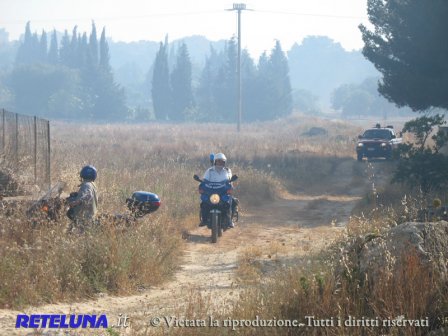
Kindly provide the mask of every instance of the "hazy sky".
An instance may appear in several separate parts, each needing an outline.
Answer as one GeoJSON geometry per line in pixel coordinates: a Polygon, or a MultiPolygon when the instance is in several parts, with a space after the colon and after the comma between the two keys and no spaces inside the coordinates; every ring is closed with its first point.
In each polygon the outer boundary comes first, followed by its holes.
{"type": "MultiPolygon", "coordinates": [[[[134,41],[143,40],[162,41],[167,33],[171,40],[193,35],[203,35],[211,40],[228,39],[237,33],[237,13],[224,10],[232,8],[233,1],[213,0],[125,0],[121,1],[111,0],[0,0],[0,26],[8,30],[10,40],[16,40],[23,33],[26,22],[30,20],[32,31],[41,32],[43,28],[48,32],[54,29],[61,31],[67,28],[70,33],[76,24],[79,32],[90,33],[92,20],[94,20],[99,34],[102,28],[106,26],[106,35],[116,41],[134,41]]],[[[244,2],[249,10],[242,12],[242,46],[248,49],[255,58],[263,51],[272,49],[275,39],[279,39],[284,50],[289,50],[294,42],[300,43],[306,35],[326,35],[338,42],[347,50],[358,49],[362,47],[361,35],[357,27],[361,23],[367,23],[366,4],[367,0],[253,0],[244,2]]]]}

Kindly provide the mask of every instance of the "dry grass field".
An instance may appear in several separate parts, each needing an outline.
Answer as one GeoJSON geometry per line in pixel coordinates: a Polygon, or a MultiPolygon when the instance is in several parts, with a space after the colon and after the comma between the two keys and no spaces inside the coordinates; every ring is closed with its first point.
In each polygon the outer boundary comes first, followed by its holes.
{"type": "Polygon", "coordinates": [[[228,156],[230,167],[241,176],[238,186],[239,194],[246,204],[259,204],[276,197],[279,188],[295,188],[302,183],[309,184],[331,174],[332,161],[351,154],[351,129],[342,123],[331,124],[329,138],[309,138],[300,136],[310,125],[317,126],[321,122],[310,120],[304,125],[299,117],[271,124],[256,124],[245,127],[241,134],[237,134],[233,125],[162,125],[158,124],[138,125],[104,125],[52,124],[52,180],[66,183],[65,192],[76,191],[79,183],[79,169],[86,164],[93,164],[98,170],[97,184],[100,192],[100,212],[111,214],[126,212],[125,199],[135,190],[145,190],[157,193],[162,199],[161,210],[141,220],[132,231],[118,232],[106,226],[100,233],[82,238],[66,234],[67,220],[49,224],[43,223],[33,230],[24,215],[25,209],[1,214],[0,250],[2,257],[0,264],[1,282],[0,307],[15,307],[88,297],[98,292],[127,293],[159,282],[174,271],[182,248],[181,233],[197,224],[198,197],[192,175],[196,173],[202,174],[209,165],[208,158],[210,152],[223,152],[228,156]],[[316,177],[316,168],[324,174],[316,177]],[[339,137],[337,141],[328,141],[333,137],[339,137]]]}
{"type": "MultiPolygon", "coordinates": [[[[236,133],[234,125],[200,124],[94,125],[52,124],[52,181],[65,181],[67,192],[77,190],[79,169],[86,164],[92,164],[99,170],[97,183],[100,193],[100,213],[126,213],[125,199],[135,190],[157,192],[163,203],[156,213],[148,215],[126,231],[104,223],[99,231],[81,236],[66,233],[67,220],[54,223],[43,223],[32,229],[21,209],[0,213],[0,306],[5,314],[5,321],[11,321],[17,311],[32,306],[35,312],[73,311],[75,305],[79,313],[102,311],[113,312],[134,312],[133,320],[135,327],[128,330],[110,329],[107,335],[163,335],[167,334],[192,335],[360,335],[360,328],[315,327],[309,328],[266,327],[220,328],[149,328],[142,323],[155,314],[167,314],[193,319],[207,319],[211,315],[223,321],[229,317],[252,320],[257,316],[264,319],[304,319],[305,314],[325,318],[344,316],[435,317],[447,301],[447,290],[421,268],[411,255],[403,260],[404,271],[399,278],[387,278],[374,288],[361,287],[355,277],[356,267],[353,260],[341,258],[342,241],[348,242],[363,234],[380,231],[402,215],[399,209],[378,208],[378,201],[371,199],[371,170],[384,181],[379,186],[383,199],[401,197],[400,190],[387,188],[391,166],[381,163],[375,168],[355,161],[354,140],[362,128],[345,122],[314,119],[298,115],[276,122],[244,125],[241,134],[236,133]],[[209,165],[209,152],[224,152],[228,158],[228,165],[239,178],[236,183],[236,193],[242,204],[242,221],[238,227],[226,233],[216,247],[208,242],[209,232],[197,228],[199,200],[193,174],[202,174],[209,165]],[[323,136],[304,136],[311,127],[323,127],[329,132],[323,136]],[[347,273],[335,272],[341,267],[347,267],[347,273]],[[358,208],[356,216],[351,217],[352,208],[358,208]],[[91,303],[75,304],[85,300],[95,300],[91,303]]],[[[408,328],[362,328],[362,335],[424,335],[428,329],[408,328]]]]}

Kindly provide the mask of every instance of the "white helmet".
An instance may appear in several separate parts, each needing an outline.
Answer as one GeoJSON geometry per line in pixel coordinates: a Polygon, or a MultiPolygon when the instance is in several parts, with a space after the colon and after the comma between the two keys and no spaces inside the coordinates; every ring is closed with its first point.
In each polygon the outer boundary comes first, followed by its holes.
{"type": "Polygon", "coordinates": [[[222,153],[217,153],[214,157],[214,164],[215,164],[217,160],[221,160],[224,161],[225,164],[227,160],[225,155],[222,153]]]}

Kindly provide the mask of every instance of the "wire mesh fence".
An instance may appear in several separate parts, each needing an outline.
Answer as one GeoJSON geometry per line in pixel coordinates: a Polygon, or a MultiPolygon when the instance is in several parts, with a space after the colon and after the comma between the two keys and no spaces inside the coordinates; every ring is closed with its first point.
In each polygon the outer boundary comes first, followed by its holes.
{"type": "Polygon", "coordinates": [[[51,176],[50,167],[50,128],[49,121],[44,119],[14,113],[1,109],[0,112],[0,129],[1,133],[0,154],[0,196],[13,196],[22,195],[46,189],[50,187],[50,180],[51,176]]]}

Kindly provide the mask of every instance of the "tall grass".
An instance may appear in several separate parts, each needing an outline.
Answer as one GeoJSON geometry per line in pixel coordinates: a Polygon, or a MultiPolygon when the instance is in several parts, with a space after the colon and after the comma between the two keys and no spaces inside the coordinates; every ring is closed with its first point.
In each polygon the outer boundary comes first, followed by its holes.
{"type": "MultiPolygon", "coordinates": [[[[342,123],[314,120],[303,121],[298,115],[285,120],[244,126],[241,134],[235,133],[234,126],[209,124],[197,125],[82,125],[55,124],[52,133],[52,179],[67,182],[67,191],[75,190],[79,184],[78,171],[86,163],[94,164],[99,170],[100,211],[104,213],[122,213],[126,211],[124,201],[134,190],[147,190],[160,194],[162,201],[162,208],[124,231],[107,222],[98,229],[81,236],[66,234],[67,219],[54,223],[41,222],[34,228],[24,215],[26,208],[5,208],[0,213],[0,307],[22,307],[50,302],[73,300],[95,296],[97,292],[130,293],[165,280],[181,262],[182,248],[182,232],[196,225],[198,205],[197,185],[192,178],[193,173],[201,173],[209,166],[208,157],[210,152],[224,152],[234,173],[239,175],[236,191],[242,205],[259,206],[266,200],[273,200],[285,186],[291,191],[314,189],[314,184],[324,190],[334,171],[344,163],[354,158],[354,144],[351,139],[360,131],[342,123]],[[301,135],[311,126],[321,126],[330,130],[327,137],[312,138],[301,135]]],[[[403,199],[401,190],[376,189],[375,198],[366,197],[349,223],[345,240],[322,255],[297,257],[296,267],[278,265],[276,274],[260,283],[251,279],[259,279],[262,266],[257,264],[258,248],[246,249],[238,259],[246,272],[238,274],[246,283],[258,284],[247,288],[231,312],[222,312],[222,319],[230,316],[252,320],[258,315],[262,319],[297,319],[306,324],[305,316],[345,321],[350,317],[392,320],[404,315],[408,320],[428,317],[433,328],[441,325],[437,318],[447,313],[448,285],[434,272],[421,263],[412,249],[390,261],[373,281],[360,271],[357,251],[366,241],[380,234],[389,227],[413,218],[420,201],[416,197],[403,199]]],[[[378,327],[354,327],[238,328],[238,335],[425,335],[429,328],[401,328],[382,325],[378,327]]],[[[194,293],[186,309],[185,316],[206,319],[209,312],[207,299],[194,293]]],[[[220,335],[234,333],[230,328],[177,329],[181,333],[220,335]]],[[[361,165],[355,165],[354,174],[362,177],[361,165]]]]}
{"type": "Polygon", "coordinates": [[[98,292],[125,293],[160,282],[175,267],[180,252],[178,248],[180,241],[179,235],[173,229],[169,230],[164,226],[169,225],[169,220],[159,217],[150,221],[146,219],[126,231],[117,230],[113,227],[104,226],[99,230],[93,230],[82,236],[66,234],[66,227],[61,226],[33,229],[28,227],[10,232],[0,241],[2,257],[0,261],[1,286],[0,297],[0,307],[21,307],[31,304],[40,304],[64,300],[71,300],[84,297],[91,297],[98,292]]]}
{"type": "MultiPolygon", "coordinates": [[[[263,266],[256,260],[261,252],[258,248],[248,246],[241,254],[238,261],[240,265],[238,276],[249,285],[232,312],[221,313],[213,312],[214,317],[223,320],[230,316],[240,320],[254,320],[258,317],[267,320],[299,320],[304,326],[295,328],[241,327],[234,331],[228,328],[211,328],[194,330],[193,334],[222,335],[235,334],[244,335],[426,335],[442,326],[442,319],[448,311],[448,284],[446,278],[429,264],[422,261],[415,249],[411,247],[397,255],[390,247],[384,251],[386,264],[373,276],[362,271],[359,264],[359,253],[368,241],[377,237],[398,224],[415,220],[419,210],[428,204],[428,199],[423,199],[419,194],[398,185],[390,185],[388,177],[390,165],[383,165],[386,171],[382,173],[382,184],[371,183],[373,187],[359,203],[348,225],[344,239],[319,255],[297,257],[296,267],[278,265],[276,273],[259,282],[263,266]],[[392,325],[404,319],[429,323],[429,327],[401,327],[392,325]],[[334,326],[323,326],[321,320],[333,320],[334,326]],[[306,316],[314,316],[314,321],[309,326],[306,316]],[[373,326],[366,325],[366,320],[372,321],[373,326]],[[336,326],[340,319],[342,326],[336,326]]],[[[274,153],[266,142],[243,156],[239,153],[239,165],[256,174],[251,185],[261,177],[265,180],[273,179],[272,187],[280,180],[293,190],[308,188],[314,183],[324,184],[328,175],[333,173],[337,165],[352,155],[349,145],[335,153],[327,153],[324,140],[321,147],[317,141],[313,150],[309,139],[300,139],[310,145],[305,151],[295,150],[283,140],[278,141],[286,146],[274,153]],[[258,175],[261,170],[265,176],[258,175]]],[[[354,173],[355,177],[354,186],[360,186],[363,179],[368,179],[369,172],[364,171],[367,165],[355,163],[354,173]]],[[[184,316],[206,319],[210,312],[201,303],[200,308],[189,310],[184,316]]],[[[184,334],[185,330],[176,330],[172,334],[184,334]]],[[[270,188],[264,187],[268,196],[270,188]]]]}
{"type": "MultiPolygon", "coordinates": [[[[413,247],[406,248],[398,254],[389,248],[384,251],[384,264],[373,273],[362,271],[359,265],[359,254],[368,239],[373,236],[363,236],[358,234],[346,234],[344,240],[336,243],[329,249],[317,255],[310,255],[296,258],[296,266],[279,266],[276,273],[259,281],[261,265],[257,264],[257,257],[262,252],[254,248],[247,247],[240,256],[239,261],[242,271],[238,275],[249,284],[230,313],[214,313],[213,317],[224,320],[230,317],[237,320],[297,321],[303,325],[299,327],[259,327],[255,326],[237,327],[235,332],[228,328],[208,328],[204,334],[213,335],[226,335],[234,333],[240,335],[364,335],[368,336],[387,335],[431,335],[431,331],[439,329],[435,335],[444,335],[443,320],[448,310],[448,284],[445,275],[437,270],[431,263],[424,262],[413,247]],[[419,320],[420,326],[398,325],[404,320],[419,320]]],[[[369,219],[365,219],[366,223],[362,223],[367,232],[378,227],[377,219],[373,219],[372,227],[368,230],[369,219]]],[[[206,318],[208,313],[206,309],[196,310],[196,318],[206,318]]]]}
{"type": "MultiPolygon", "coordinates": [[[[381,252],[374,252],[372,258],[377,267],[374,271],[367,271],[361,267],[361,251],[368,251],[367,243],[386,233],[390,228],[407,221],[414,221],[423,201],[418,195],[413,197],[409,196],[410,191],[396,186],[381,188],[380,200],[391,199],[395,195],[399,197],[387,206],[378,206],[378,199],[374,203],[377,207],[373,207],[365,214],[353,216],[348,225],[343,239],[318,255],[297,258],[297,267],[285,267],[257,286],[251,287],[243,294],[232,315],[242,319],[253,320],[257,315],[262,319],[300,320],[305,326],[299,328],[239,328],[239,335],[353,335],[428,335],[431,331],[440,329],[436,335],[443,335],[443,319],[448,311],[448,284],[443,260],[436,262],[439,257],[434,254],[443,249],[437,241],[433,242],[434,246],[427,246],[435,259],[428,263],[421,258],[421,252],[410,245],[397,253],[393,244],[385,245],[380,241],[381,252]],[[402,320],[419,320],[423,327],[393,325],[402,320]],[[369,325],[365,324],[365,320],[373,321],[369,325]],[[336,323],[342,321],[341,327],[336,323]],[[332,323],[331,327],[324,324],[332,323]]],[[[240,262],[246,272],[243,276],[257,276],[257,265],[243,253],[240,262]]],[[[361,208],[366,209],[365,200],[360,200],[361,208]]],[[[227,333],[219,331],[213,334],[222,335],[227,333]]]]}
{"type": "Polygon", "coordinates": [[[183,246],[181,233],[196,225],[199,202],[196,182],[191,178],[195,172],[201,174],[209,166],[208,157],[210,152],[224,152],[234,173],[239,175],[236,192],[243,206],[260,204],[263,200],[275,198],[282,187],[294,180],[296,188],[309,180],[301,177],[307,170],[306,166],[330,174],[331,163],[326,162],[325,156],[342,157],[354,156],[351,139],[358,131],[344,124],[312,120],[305,124],[301,116],[295,116],[283,121],[245,125],[240,135],[233,126],[212,124],[192,125],[149,124],[145,125],[82,125],[54,123],[52,129],[52,181],[64,181],[67,186],[65,192],[76,191],[79,183],[79,169],[86,164],[92,164],[98,169],[99,207],[101,214],[126,213],[125,199],[135,190],[145,190],[157,193],[163,201],[159,211],[139,221],[127,230],[116,229],[113,224],[103,220],[102,228],[83,236],[67,234],[67,218],[55,223],[41,222],[34,228],[24,214],[26,208],[0,211],[0,307],[18,307],[94,296],[97,292],[129,293],[164,280],[180,264],[183,246]],[[329,136],[321,138],[311,138],[300,135],[311,126],[324,126],[329,129],[329,136]],[[302,162],[303,155],[313,157],[302,162]]]}

